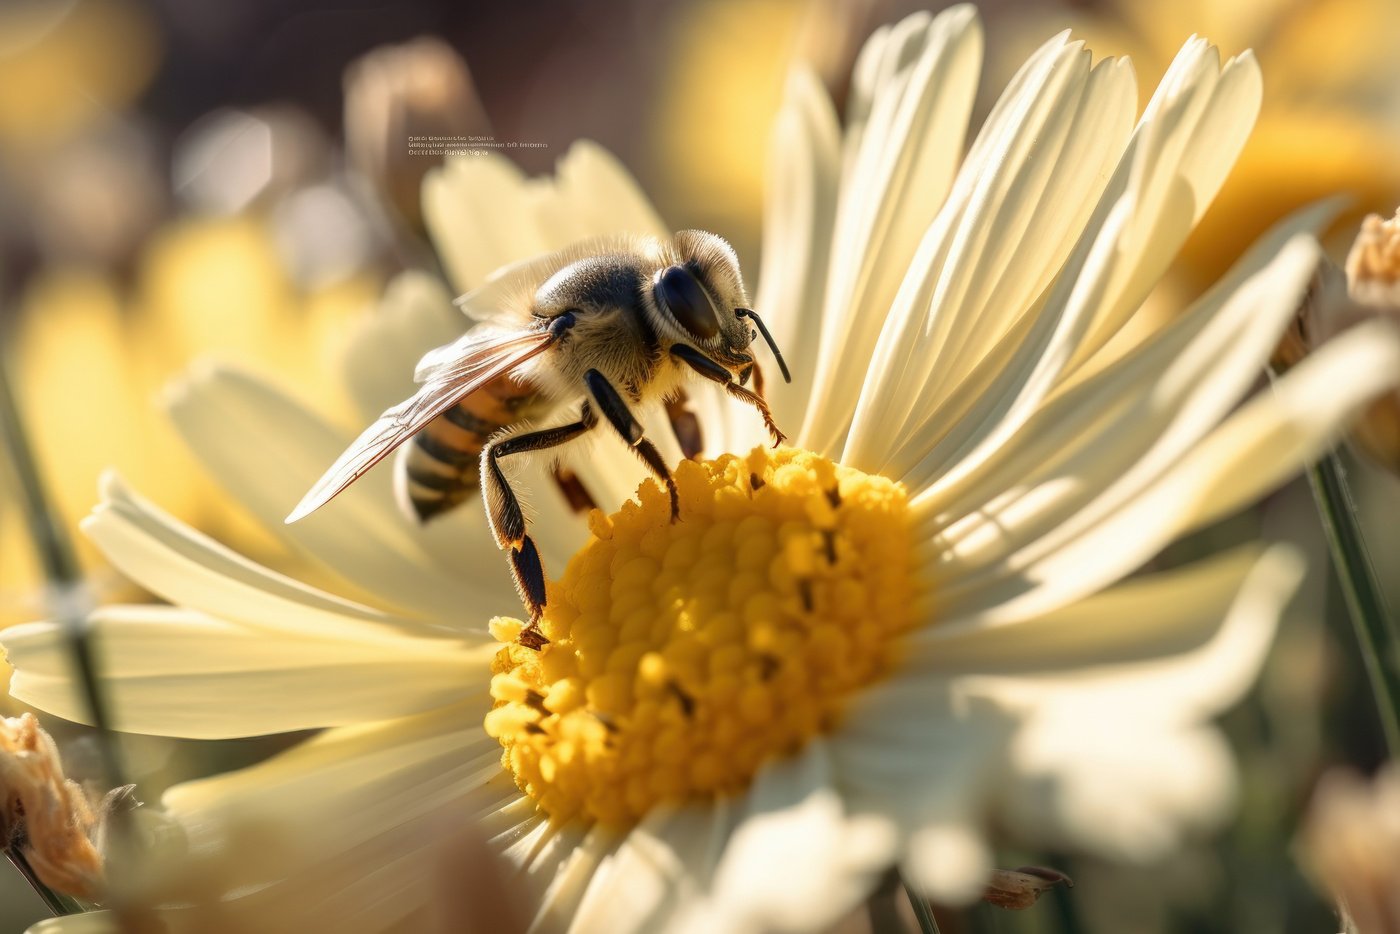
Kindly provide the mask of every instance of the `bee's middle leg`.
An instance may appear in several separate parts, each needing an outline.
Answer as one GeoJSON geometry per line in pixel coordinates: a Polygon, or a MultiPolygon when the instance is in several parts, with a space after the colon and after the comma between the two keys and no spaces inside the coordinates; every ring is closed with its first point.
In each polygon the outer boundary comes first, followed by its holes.
{"type": "Polygon", "coordinates": [[[601,413],[629,445],[666,486],[670,497],[671,517],[673,522],[679,517],[679,500],[677,487],[660,453],[653,444],[644,437],[642,425],[637,420],[616,388],[597,369],[590,369],[584,376],[593,399],[601,413]]]}
{"type": "Polygon", "coordinates": [[[534,542],[527,533],[524,513],[499,464],[500,458],[517,453],[543,450],[563,444],[594,428],[598,419],[586,402],[579,420],[571,424],[513,435],[487,442],[482,451],[482,476],[489,526],[500,548],[509,552],[511,570],[517,591],[530,613],[530,624],[520,637],[521,643],[538,649],[547,641],[536,629],[546,603],[546,580],[541,560],[534,542]]]}

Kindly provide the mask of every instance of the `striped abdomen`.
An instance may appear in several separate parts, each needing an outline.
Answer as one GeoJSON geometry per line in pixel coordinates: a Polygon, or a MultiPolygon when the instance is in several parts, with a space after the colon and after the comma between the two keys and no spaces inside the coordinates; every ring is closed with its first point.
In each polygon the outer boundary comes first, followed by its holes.
{"type": "Polygon", "coordinates": [[[420,521],[426,521],[451,509],[466,500],[479,486],[480,453],[491,435],[525,417],[540,396],[534,387],[506,376],[489,383],[431,422],[407,444],[396,466],[405,498],[420,521]]]}

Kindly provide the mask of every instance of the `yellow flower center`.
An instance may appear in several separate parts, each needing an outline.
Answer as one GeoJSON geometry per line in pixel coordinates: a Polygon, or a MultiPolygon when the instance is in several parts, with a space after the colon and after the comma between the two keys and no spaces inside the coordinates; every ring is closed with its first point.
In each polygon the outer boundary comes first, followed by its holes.
{"type": "Polygon", "coordinates": [[[766,760],[794,753],[814,736],[834,729],[848,696],[891,669],[897,637],[911,622],[914,591],[906,493],[901,484],[839,465],[808,451],[758,448],[747,456],[683,462],[676,471],[681,517],[672,523],[667,494],[650,481],[611,518],[595,510],[589,519],[593,536],[551,588],[541,631],[550,641],[539,652],[515,643],[523,625],[515,620],[493,620],[494,637],[506,644],[494,660],[491,690],[497,704],[486,718],[486,730],[504,746],[503,761],[520,787],[557,820],[582,815],[611,825],[628,826],[657,804],[740,792],[766,760]]]}

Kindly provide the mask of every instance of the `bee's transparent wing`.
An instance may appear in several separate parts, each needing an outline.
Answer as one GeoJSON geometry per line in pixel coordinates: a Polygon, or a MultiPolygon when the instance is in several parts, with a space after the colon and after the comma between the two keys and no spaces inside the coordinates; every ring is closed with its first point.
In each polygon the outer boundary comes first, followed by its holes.
{"type": "Polygon", "coordinates": [[[303,498],[285,520],[289,524],[314,512],[360,478],[363,474],[432,421],[468,395],[544,351],[555,340],[548,330],[527,332],[477,328],[452,344],[430,352],[420,363],[414,377],[424,385],[410,398],[386,411],[354,441],[303,498]]]}

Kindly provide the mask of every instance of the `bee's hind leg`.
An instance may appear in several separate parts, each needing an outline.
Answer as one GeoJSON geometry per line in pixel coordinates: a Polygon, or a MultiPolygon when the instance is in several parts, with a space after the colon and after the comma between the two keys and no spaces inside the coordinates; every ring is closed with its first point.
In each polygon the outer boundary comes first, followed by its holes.
{"type": "Polygon", "coordinates": [[[542,450],[564,444],[593,428],[598,420],[586,402],[578,421],[571,424],[511,435],[487,442],[482,451],[482,475],[489,525],[499,547],[508,551],[515,586],[530,615],[530,622],[519,638],[520,644],[539,650],[547,641],[537,628],[546,604],[546,578],[538,551],[531,537],[527,534],[524,513],[499,464],[500,458],[518,453],[542,450]]]}
{"type": "Polygon", "coordinates": [[[589,369],[585,375],[585,380],[598,409],[629,445],[666,486],[670,497],[671,517],[673,522],[679,517],[679,500],[677,487],[663,458],[655,446],[644,437],[642,426],[631,412],[622,396],[610,382],[596,369],[589,369]]]}

